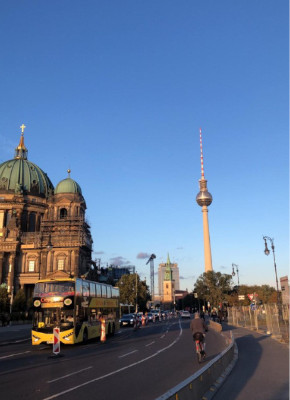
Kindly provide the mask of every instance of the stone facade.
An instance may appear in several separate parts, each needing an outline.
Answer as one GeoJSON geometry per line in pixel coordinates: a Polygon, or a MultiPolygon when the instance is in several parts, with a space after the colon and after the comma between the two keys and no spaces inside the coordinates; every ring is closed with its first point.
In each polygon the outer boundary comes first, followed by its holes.
{"type": "Polygon", "coordinates": [[[27,299],[31,296],[35,282],[57,271],[62,271],[72,276],[80,276],[88,271],[91,264],[92,242],[90,227],[86,221],[85,216],[86,204],[78,185],[69,177],[67,181],[80,190],[71,190],[66,193],[60,190],[55,190],[49,179],[40,168],[27,161],[27,150],[24,146],[24,139],[22,134],[20,143],[16,150],[16,155],[13,159],[0,164],[0,179],[5,185],[0,186],[0,284],[6,283],[10,294],[15,295],[20,288],[24,288],[27,299]],[[34,167],[40,179],[29,180],[24,174],[28,168],[30,173],[34,167]],[[18,172],[9,173],[9,166],[18,172]]]}

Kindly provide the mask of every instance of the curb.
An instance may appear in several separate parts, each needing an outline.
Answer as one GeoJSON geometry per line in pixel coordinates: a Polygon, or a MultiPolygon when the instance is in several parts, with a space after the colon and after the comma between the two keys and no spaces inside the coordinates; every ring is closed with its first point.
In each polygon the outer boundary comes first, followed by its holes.
{"type": "Polygon", "coordinates": [[[229,375],[233,369],[235,365],[238,360],[238,348],[236,342],[234,342],[234,356],[232,361],[231,362],[221,375],[216,381],[204,395],[201,400],[209,400],[213,399],[215,395],[220,388],[224,383],[229,375]]]}

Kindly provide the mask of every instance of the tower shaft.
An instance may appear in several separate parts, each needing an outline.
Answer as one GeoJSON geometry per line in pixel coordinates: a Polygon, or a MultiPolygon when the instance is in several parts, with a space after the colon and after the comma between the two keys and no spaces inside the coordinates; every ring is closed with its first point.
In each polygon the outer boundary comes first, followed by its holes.
{"type": "Polygon", "coordinates": [[[203,218],[203,226],[204,246],[204,252],[205,268],[205,272],[211,271],[213,270],[212,265],[211,247],[210,244],[209,226],[208,219],[208,211],[207,206],[203,206],[202,208],[203,218]]]}

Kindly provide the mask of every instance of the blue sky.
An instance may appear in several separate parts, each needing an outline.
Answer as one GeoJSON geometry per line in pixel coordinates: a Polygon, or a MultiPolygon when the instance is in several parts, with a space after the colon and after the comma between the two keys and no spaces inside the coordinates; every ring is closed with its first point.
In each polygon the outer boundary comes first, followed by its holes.
{"type": "Polygon", "coordinates": [[[170,256],[172,262],[177,262],[180,269],[181,288],[191,290],[197,277],[204,272],[202,217],[201,209],[195,202],[200,174],[199,127],[203,130],[205,177],[214,200],[208,210],[213,264],[215,271],[231,273],[232,263],[239,264],[240,284],[275,284],[273,257],[264,255],[263,234],[274,238],[278,276],[287,275],[289,270],[289,199],[288,36],[288,2],[284,0],[246,0],[239,2],[228,0],[141,1],[59,0],[19,1],[1,3],[0,14],[1,59],[0,104],[0,162],[12,158],[20,136],[20,124],[26,124],[25,139],[29,160],[37,164],[48,174],[54,185],[67,176],[66,169],[71,168],[71,177],[80,184],[87,204],[87,217],[90,223],[94,242],[94,257],[100,258],[104,264],[117,260],[119,264],[135,265],[139,274],[150,283],[149,265],[138,254],[156,254],[155,269],[170,256]]]}

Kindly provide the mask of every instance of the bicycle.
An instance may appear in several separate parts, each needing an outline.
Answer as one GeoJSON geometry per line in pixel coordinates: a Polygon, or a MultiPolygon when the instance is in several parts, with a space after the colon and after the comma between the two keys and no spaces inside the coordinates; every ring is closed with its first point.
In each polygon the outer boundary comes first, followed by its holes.
{"type": "Polygon", "coordinates": [[[198,363],[202,363],[200,362],[205,358],[206,354],[204,350],[205,345],[204,341],[204,337],[203,333],[199,332],[196,332],[193,336],[194,342],[195,340],[196,352],[198,363]]]}

